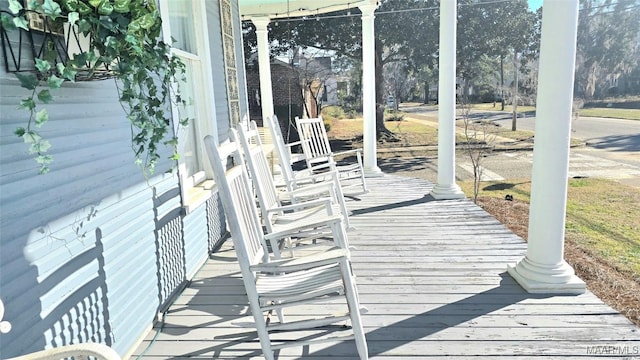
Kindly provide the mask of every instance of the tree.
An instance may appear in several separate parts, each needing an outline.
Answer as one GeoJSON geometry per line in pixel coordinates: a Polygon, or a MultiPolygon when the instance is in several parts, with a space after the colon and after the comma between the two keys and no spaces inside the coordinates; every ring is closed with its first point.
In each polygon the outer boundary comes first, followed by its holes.
{"type": "MultiPolygon", "coordinates": [[[[384,112],[386,95],[383,88],[385,77],[384,67],[390,70],[387,77],[395,79],[389,81],[397,84],[406,83],[410,74],[428,71],[436,67],[436,58],[439,32],[438,9],[439,2],[435,0],[411,0],[401,1],[385,0],[376,12],[376,101],[377,105],[376,114],[378,137],[394,138],[391,132],[384,127],[384,112]]],[[[393,94],[398,103],[398,95],[404,94],[393,94]]]]}
{"type": "Polygon", "coordinates": [[[471,105],[462,101],[458,109],[458,115],[463,118],[464,140],[462,145],[465,153],[468,155],[472,165],[474,182],[473,191],[473,202],[477,203],[481,183],[483,174],[483,168],[484,159],[490,154],[494,147],[496,138],[495,131],[495,127],[491,122],[482,120],[473,120],[471,116],[471,105]]]}
{"type": "Polygon", "coordinates": [[[640,6],[636,0],[580,0],[577,47],[575,93],[587,100],[608,95],[608,90],[612,80],[617,79],[620,75],[631,72],[638,68],[638,55],[640,47],[640,20],[640,6]]]}
{"type": "Polygon", "coordinates": [[[481,64],[485,61],[484,56],[494,57],[499,60],[499,86],[502,110],[504,110],[504,90],[505,86],[504,73],[504,65],[507,58],[513,59],[514,73],[513,85],[514,111],[512,130],[516,130],[516,112],[518,88],[519,81],[518,76],[526,64],[521,54],[532,54],[537,52],[536,14],[530,11],[526,0],[519,0],[496,3],[478,3],[471,0],[461,0],[460,4],[458,34],[458,73],[464,82],[463,93],[464,101],[468,102],[469,86],[473,80],[483,76],[481,64]]]}

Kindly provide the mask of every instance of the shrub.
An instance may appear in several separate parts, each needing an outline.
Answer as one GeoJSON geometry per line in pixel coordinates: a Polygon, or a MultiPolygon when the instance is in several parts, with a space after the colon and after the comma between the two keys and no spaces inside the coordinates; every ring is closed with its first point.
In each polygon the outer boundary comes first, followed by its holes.
{"type": "Polygon", "coordinates": [[[328,120],[341,119],[345,118],[345,113],[343,109],[341,107],[337,106],[328,106],[324,108],[323,108],[321,112],[323,118],[328,120]]]}

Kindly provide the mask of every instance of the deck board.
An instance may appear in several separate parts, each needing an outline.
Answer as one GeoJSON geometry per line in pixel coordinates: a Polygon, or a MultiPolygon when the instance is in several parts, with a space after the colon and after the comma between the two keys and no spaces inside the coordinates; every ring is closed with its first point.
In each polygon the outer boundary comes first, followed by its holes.
{"type": "MultiPolygon", "coordinates": [[[[353,229],[347,234],[353,247],[352,259],[361,301],[369,310],[363,317],[371,359],[506,359],[583,359],[597,357],[640,358],[640,329],[589,292],[575,296],[552,296],[527,294],[506,272],[506,267],[522,258],[526,251],[526,243],[488,214],[468,200],[435,201],[426,195],[433,185],[423,180],[388,175],[368,180],[369,194],[348,195],[353,229]]],[[[260,348],[255,331],[236,325],[252,321],[234,253],[229,240],[205,265],[169,310],[162,323],[151,332],[133,355],[146,359],[260,359],[260,348]]],[[[278,354],[279,359],[315,358],[356,359],[355,344],[351,341],[285,349],[278,354]]],[[[311,306],[301,306],[286,312],[291,319],[311,313],[330,313],[339,309],[329,305],[320,310],[311,306]]]]}

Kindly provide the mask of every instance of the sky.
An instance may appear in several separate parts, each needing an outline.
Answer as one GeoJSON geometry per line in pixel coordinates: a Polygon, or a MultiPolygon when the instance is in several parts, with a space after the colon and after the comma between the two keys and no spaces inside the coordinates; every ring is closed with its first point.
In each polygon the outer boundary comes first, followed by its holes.
{"type": "Polygon", "coordinates": [[[538,8],[542,6],[542,4],[543,0],[528,0],[529,8],[533,10],[537,10],[538,8]]]}

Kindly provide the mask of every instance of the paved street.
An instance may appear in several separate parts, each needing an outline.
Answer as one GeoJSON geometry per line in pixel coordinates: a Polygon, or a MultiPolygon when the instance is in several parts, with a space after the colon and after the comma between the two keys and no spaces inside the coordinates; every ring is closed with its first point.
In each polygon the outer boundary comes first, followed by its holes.
{"type": "MultiPolygon", "coordinates": [[[[587,177],[602,178],[619,181],[631,185],[640,186],[640,167],[629,164],[603,158],[595,154],[596,150],[586,147],[572,149],[570,153],[569,177],[587,177]]],[[[493,154],[484,159],[484,180],[502,180],[510,178],[529,178],[531,173],[531,166],[533,162],[533,151],[506,151],[493,154]]],[[[470,161],[463,157],[459,157],[458,170],[458,176],[463,179],[467,177],[471,178],[473,171],[470,161]]]]}
{"type": "MultiPolygon", "coordinates": [[[[640,121],[635,121],[611,119],[581,118],[575,126],[574,137],[585,141],[587,145],[572,148],[570,154],[569,177],[589,177],[610,179],[629,185],[640,187],[640,121]]],[[[483,181],[513,179],[530,179],[533,154],[530,150],[495,151],[483,159],[483,181]]],[[[388,159],[382,157],[379,161],[379,165],[385,172],[394,172],[413,177],[422,177],[437,183],[437,158],[434,151],[434,155],[422,156],[411,159],[392,158],[388,159]]],[[[456,162],[456,179],[461,180],[472,180],[473,168],[466,154],[458,150],[456,162]]],[[[510,127],[510,117],[492,112],[479,113],[475,116],[496,121],[510,127]]],[[[416,107],[402,110],[415,114],[435,114],[433,108],[416,107]]],[[[533,128],[534,119],[530,117],[519,121],[519,129],[533,128]]]]}

